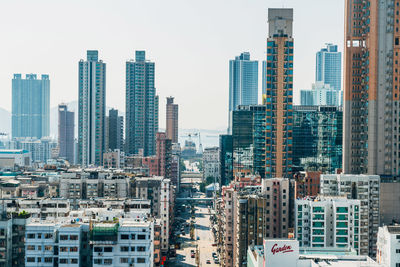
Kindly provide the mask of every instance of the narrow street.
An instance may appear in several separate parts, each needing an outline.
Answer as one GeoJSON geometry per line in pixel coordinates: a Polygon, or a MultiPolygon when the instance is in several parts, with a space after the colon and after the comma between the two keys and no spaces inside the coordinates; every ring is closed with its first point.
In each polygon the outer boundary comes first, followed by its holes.
{"type": "MultiPolygon", "coordinates": [[[[209,210],[207,205],[203,203],[195,203],[194,220],[192,218],[191,208],[189,204],[180,203],[179,205],[184,205],[188,207],[184,212],[180,213],[179,217],[185,219],[183,225],[186,223],[190,225],[190,222],[193,221],[194,229],[194,240],[191,240],[190,235],[190,227],[185,227],[185,235],[180,235],[177,241],[181,243],[181,249],[176,249],[176,257],[170,266],[181,266],[185,267],[192,266],[196,266],[196,253],[199,253],[200,259],[199,266],[220,266],[214,262],[212,252],[216,253],[216,247],[211,245],[215,242],[213,236],[211,229],[210,216],[209,210]],[[194,256],[192,259],[192,251],[194,251],[194,256]],[[208,259],[210,263],[207,263],[208,259]]],[[[195,198],[204,198],[206,194],[199,192],[195,192],[192,197],[195,198]]],[[[189,192],[183,192],[183,196],[187,197],[189,192]]]]}

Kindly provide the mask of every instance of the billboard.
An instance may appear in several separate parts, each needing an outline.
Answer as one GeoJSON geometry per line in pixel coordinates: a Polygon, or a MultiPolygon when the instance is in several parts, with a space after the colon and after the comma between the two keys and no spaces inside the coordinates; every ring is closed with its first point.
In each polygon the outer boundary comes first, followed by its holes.
{"type": "Polygon", "coordinates": [[[299,244],[297,240],[289,239],[264,239],[264,252],[265,262],[264,266],[268,267],[277,266],[293,266],[293,267],[297,266],[297,262],[299,257],[299,244]]]}

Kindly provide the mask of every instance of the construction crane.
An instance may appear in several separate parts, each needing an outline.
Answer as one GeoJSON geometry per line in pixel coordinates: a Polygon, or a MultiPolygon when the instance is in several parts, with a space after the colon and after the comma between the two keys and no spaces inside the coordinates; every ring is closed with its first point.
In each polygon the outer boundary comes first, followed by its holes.
{"type": "Polygon", "coordinates": [[[202,154],[203,153],[203,149],[201,141],[201,136],[200,132],[194,132],[192,133],[188,133],[187,135],[189,138],[189,140],[193,140],[190,138],[194,137],[198,137],[198,146],[199,144],[198,150],[198,154],[202,154]]]}

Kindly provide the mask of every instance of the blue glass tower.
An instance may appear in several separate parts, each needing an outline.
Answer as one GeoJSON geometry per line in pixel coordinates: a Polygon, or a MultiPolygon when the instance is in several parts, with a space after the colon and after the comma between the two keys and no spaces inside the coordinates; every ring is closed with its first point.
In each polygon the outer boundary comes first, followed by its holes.
{"type": "Polygon", "coordinates": [[[316,81],[320,81],[324,83],[329,85],[336,90],[341,90],[341,52],[338,52],[338,48],[337,45],[330,44],[326,44],[326,48],[322,48],[321,50],[316,53],[316,81]]]}
{"type": "Polygon", "coordinates": [[[42,75],[41,79],[37,79],[37,74],[27,74],[25,79],[22,79],[21,74],[14,74],[14,78],[12,80],[12,137],[31,137],[39,139],[43,137],[49,136],[50,132],[50,81],[48,75],[42,75]]]}
{"type": "Polygon", "coordinates": [[[250,52],[243,52],[240,56],[236,56],[234,60],[230,60],[229,67],[229,125],[228,132],[231,132],[232,122],[231,115],[232,117],[232,111],[237,110],[239,105],[254,105],[258,104],[258,61],[250,60],[250,52]]]}

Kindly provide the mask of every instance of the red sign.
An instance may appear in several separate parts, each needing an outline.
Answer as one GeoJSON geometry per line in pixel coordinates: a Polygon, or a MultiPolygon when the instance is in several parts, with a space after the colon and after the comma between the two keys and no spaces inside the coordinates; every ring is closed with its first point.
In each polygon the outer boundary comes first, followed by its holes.
{"type": "Polygon", "coordinates": [[[293,252],[292,248],[291,246],[283,245],[283,247],[277,247],[278,245],[276,244],[275,243],[271,249],[271,251],[273,254],[274,256],[277,253],[284,253],[293,252]]]}

